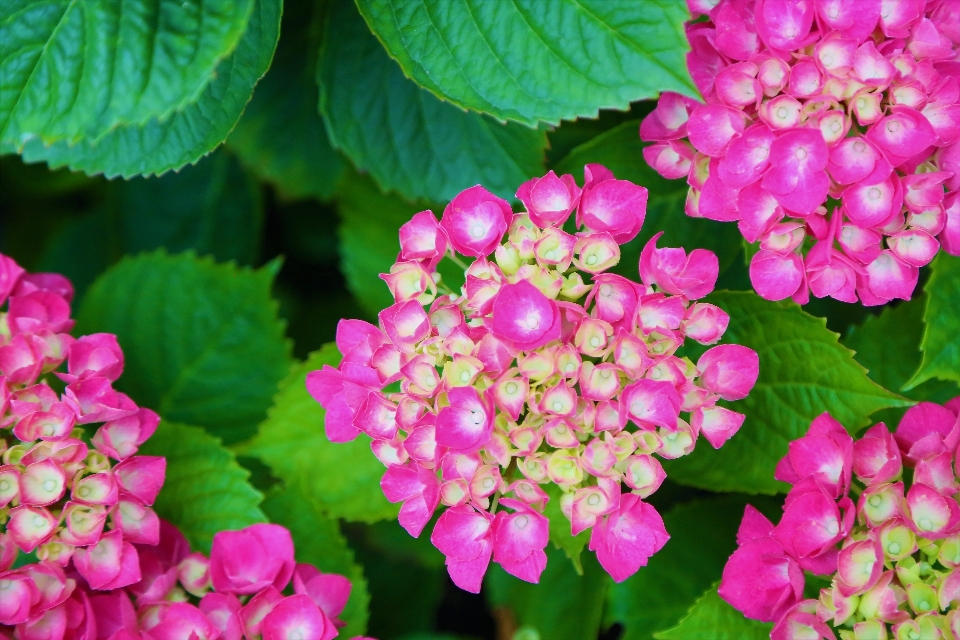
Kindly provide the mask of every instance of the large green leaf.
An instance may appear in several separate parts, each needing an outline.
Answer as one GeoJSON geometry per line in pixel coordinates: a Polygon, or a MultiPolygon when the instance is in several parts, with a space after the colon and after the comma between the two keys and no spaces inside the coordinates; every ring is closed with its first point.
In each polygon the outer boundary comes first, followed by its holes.
{"type": "Polygon", "coordinates": [[[512,197],[520,183],[542,173],[546,133],[514,124],[501,124],[489,117],[467,112],[438,99],[409,80],[371,34],[350,0],[336,0],[331,8],[318,74],[320,85],[320,108],[325,116],[331,141],[352,159],[359,169],[368,170],[384,191],[396,190],[410,199],[423,198],[439,201],[450,200],[461,190],[479,183],[502,197],[512,197]]]}
{"type": "Polygon", "coordinates": [[[690,17],[683,2],[673,0],[475,0],[357,0],[369,25],[409,77],[444,99],[462,107],[535,126],[540,121],[557,124],[560,120],[595,116],[600,108],[626,109],[630,102],[656,97],[660,91],[669,90],[696,96],[696,89],[686,70],[685,54],[688,49],[682,23],[690,17]]]}
{"type": "Polygon", "coordinates": [[[350,579],[352,586],[349,600],[340,618],[348,625],[339,631],[343,638],[359,636],[365,634],[369,611],[370,596],[362,567],[355,560],[354,555],[341,533],[338,522],[320,514],[313,500],[306,496],[296,487],[286,487],[271,491],[261,507],[273,523],[282,525],[289,529],[294,539],[297,562],[312,564],[325,573],[337,573],[350,579]]]}
{"type": "Polygon", "coordinates": [[[688,616],[675,627],[654,635],[657,640],[768,640],[773,624],[765,623],[745,618],[742,614],[720,598],[715,585],[705,593],[691,609],[688,616]]]}
{"type": "Polygon", "coordinates": [[[156,410],[166,418],[205,427],[228,442],[235,442],[250,436],[266,414],[277,384],[291,368],[290,346],[283,334],[284,326],[277,316],[277,305],[269,295],[274,273],[269,268],[253,270],[185,254],[170,256],[162,251],[125,259],[102,275],[86,294],[78,316],[79,333],[115,332],[125,353],[126,369],[116,386],[141,404],[156,410]]]}
{"type": "Polygon", "coordinates": [[[334,344],[329,344],[313,354],[283,381],[265,420],[253,440],[241,447],[242,454],[259,457],[270,467],[275,475],[291,486],[299,487],[328,516],[354,521],[371,522],[396,516],[400,506],[388,503],[378,484],[385,469],[370,450],[370,438],[362,434],[349,443],[330,443],[324,432],[324,409],[306,392],[305,381],[307,373],[327,365],[336,366],[341,357],[334,344]]]}
{"type": "Polygon", "coordinates": [[[283,33],[271,69],[258,85],[251,101],[227,142],[249,168],[261,177],[275,185],[284,196],[291,198],[315,197],[325,199],[332,195],[336,181],[345,167],[338,153],[332,149],[322,119],[317,110],[318,94],[315,76],[324,12],[322,2],[289,2],[285,8],[282,29],[283,33]]]}
{"type": "Polygon", "coordinates": [[[250,0],[133,0],[121,3],[114,0],[4,0],[0,8],[0,139],[19,148],[31,138],[75,141],[82,138],[93,139],[122,124],[144,125],[150,118],[164,118],[195,100],[212,78],[219,62],[233,51],[247,25],[254,3],[250,0]]]}
{"type": "Polygon", "coordinates": [[[735,225],[686,216],[683,210],[688,187],[684,180],[665,180],[643,160],[642,152],[647,143],[640,141],[638,133],[640,120],[632,120],[621,124],[576,147],[553,168],[558,174],[571,173],[582,185],[583,167],[589,163],[599,163],[610,169],[617,178],[629,180],[649,189],[647,212],[643,227],[638,237],[621,247],[621,261],[612,271],[637,281],[639,257],[642,248],[653,235],[662,231],[665,235],[657,242],[659,246],[709,249],[718,255],[722,272],[733,263],[740,251],[740,235],[735,225]]]}
{"type": "Polygon", "coordinates": [[[76,171],[128,178],[135,175],[157,175],[195,162],[222,143],[236,124],[258,81],[268,68],[279,36],[281,0],[255,0],[248,26],[234,52],[217,66],[215,76],[196,99],[164,119],[153,118],[139,125],[118,126],[96,141],[82,140],[74,144],[61,140],[46,147],[40,139],[30,139],[21,152],[27,162],[46,162],[53,168],[67,166],[76,171]]]}
{"type": "Polygon", "coordinates": [[[139,453],[144,455],[163,456],[167,459],[166,479],[155,505],[157,513],[177,526],[189,540],[193,549],[208,553],[215,533],[224,530],[235,530],[267,520],[260,507],[263,495],[248,483],[249,473],[237,463],[233,453],[223,447],[219,439],[199,428],[168,422],[163,420],[155,433],[140,449],[139,453]]]}
{"type": "Polygon", "coordinates": [[[675,481],[716,491],[741,491],[749,493],[774,493],[786,487],[773,479],[775,465],[787,452],[788,443],[806,433],[812,420],[827,411],[853,433],[869,423],[869,416],[880,409],[908,405],[909,401],[881,387],[867,377],[866,370],[853,359],[853,353],[838,343],[838,335],[826,329],[824,320],[811,316],[791,302],[776,303],[763,300],[754,293],[720,291],[705,299],[723,308],[730,316],[730,325],[722,341],[748,346],[759,354],[761,374],[748,398],[726,405],[746,415],[746,420],[738,433],[718,451],[701,441],[691,455],[664,463],[667,474],[675,481]]]}
{"type": "MultiPolygon", "coordinates": [[[[879,316],[869,316],[862,325],[855,327],[843,342],[847,346],[855,351],[855,359],[866,368],[871,379],[887,389],[898,391],[903,388],[920,365],[921,359],[920,343],[924,332],[923,314],[927,303],[925,294],[914,297],[911,301],[901,303],[895,307],[886,306],[879,316]]],[[[954,381],[929,380],[902,393],[913,400],[927,400],[942,403],[960,394],[960,388],[954,381]]]]}
{"type": "Polygon", "coordinates": [[[573,566],[560,550],[548,546],[547,553],[547,566],[536,585],[522,581],[506,573],[499,565],[491,564],[485,580],[485,586],[492,607],[510,610],[517,623],[537,631],[541,639],[596,640],[601,622],[604,600],[611,580],[592,554],[583,557],[583,575],[578,575],[573,566]]]}
{"type": "Polygon", "coordinates": [[[923,317],[925,324],[925,329],[920,347],[923,354],[922,362],[913,377],[907,382],[906,387],[911,389],[928,380],[935,378],[960,382],[960,259],[941,252],[932,265],[932,274],[925,287],[927,302],[923,317]]]}
{"type": "Polygon", "coordinates": [[[622,583],[612,585],[609,592],[605,621],[608,626],[619,622],[626,630],[620,640],[651,640],[656,632],[676,624],[707,587],[719,579],[727,559],[736,548],[736,533],[742,518],[746,501],[743,496],[725,496],[683,503],[662,516],[670,539],[661,551],[651,558],[648,565],[622,583]]]}

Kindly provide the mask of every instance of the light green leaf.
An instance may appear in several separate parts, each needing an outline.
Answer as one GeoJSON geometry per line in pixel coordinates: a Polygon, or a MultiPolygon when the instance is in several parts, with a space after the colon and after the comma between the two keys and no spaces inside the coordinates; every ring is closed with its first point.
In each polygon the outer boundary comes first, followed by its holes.
{"type": "Polygon", "coordinates": [[[370,438],[361,433],[352,443],[330,443],[324,432],[324,409],[305,391],[306,374],[325,365],[337,366],[340,356],[335,345],[329,344],[312,354],[283,381],[265,420],[253,440],[239,448],[242,454],[258,457],[271,468],[274,474],[292,487],[299,487],[326,516],[355,521],[369,522],[396,517],[400,507],[387,502],[378,484],[385,470],[370,450],[370,438]]]}
{"type": "Polygon", "coordinates": [[[643,160],[642,151],[647,144],[641,141],[638,134],[640,120],[632,120],[621,124],[576,147],[553,168],[559,174],[570,173],[582,184],[584,166],[589,163],[599,163],[611,170],[617,178],[629,180],[649,189],[647,212],[643,227],[638,237],[621,247],[621,261],[612,271],[635,281],[638,279],[639,253],[652,236],[663,230],[664,236],[657,242],[660,247],[685,247],[688,251],[698,248],[709,249],[718,255],[722,272],[734,262],[740,251],[740,235],[735,225],[686,216],[683,209],[689,186],[682,180],[665,180],[643,160]]]}
{"type": "Polygon", "coordinates": [[[208,553],[215,533],[225,530],[236,530],[268,519],[259,507],[264,496],[248,483],[249,473],[237,463],[233,453],[223,447],[220,440],[199,428],[168,422],[164,420],[151,438],[140,447],[139,453],[143,455],[164,456],[167,460],[166,479],[154,507],[158,514],[178,527],[191,544],[192,549],[208,553]]]}
{"type": "MultiPolygon", "coordinates": [[[[886,388],[895,391],[901,390],[920,365],[921,357],[920,345],[924,330],[923,315],[927,302],[927,294],[922,294],[895,307],[885,306],[880,316],[869,316],[862,325],[855,327],[843,342],[847,346],[855,351],[855,359],[866,368],[871,379],[886,388]]],[[[902,394],[914,400],[926,400],[942,403],[960,394],[960,387],[953,381],[929,380],[902,394]]]]}
{"type": "Polygon", "coordinates": [[[311,564],[325,573],[336,573],[348,578],[352,585],[349,601],[339,618],[348,624],[339,631],[343,638],[359,636],[365,634],[369,612],[370,596],[362,567],[356,561],[353,553],[341,533],[338,521],[320,515],[316,503],[293,486],[270,491],[261,507],[272,522],[287,527],[293,536],[297,562],[311,564]]]}
{"type": "Polygon", "coordinates": [[[395,190],[410,199],[450,200],[463,189],[479,183],[502,197],[512,198],[518,186],[530,177],[542,174],[546,134],[520,125],[499,123],[488,117],[466,112],[437,98],[408,79],[371,34],[350,0],[333,2],[317,76],[320,86],[320,109],[325,117],[331,142],[349,156],[360,170],[368,170],[384,191],[395,190]]]}
{"type": "Polygon", "coordinates": [[[773,624],[747,619],[718,595],[716,584],[695,603],[688,616],[674,628],[655,634],[656,640],[768,640],[773,624]]]}
{"type": "Polygon", "coordinates": [[[746,399],[724,405],[746,415],[746,420],[738,433],[718,451],[701,441],[691,455],[663,464],[668,476],[678,482],[715,491],[737,491],[772,494],[785,488],[773,478],[776,463],[787,453],[788,442],[806,434],[812,419],[827,411],[852,433],[867,425],[871,414],[883,408],[910,405],[909,401],[881,387],[867,377],[865,369],[854,361],[852,352],[838,343],[838,335],[828,330],[823,319],[811,316],[791,302],[776,303],[763,300],[754,293],[720,291],[705,299],[723,308],[731,317],[723,342],[745,345],[759,353],[760,372],[757,384],[746,399]]]}
{"type": "Polygon", "coordinates": [[[939,255],[932,264],[932,274],[925,287],[927,302],[923,317],[925,325],[923,337],[920,347],[923,354],[922,362],[914,375],[905,385],[907,389],[911,389],[928,380],[935,378],[960,382],[960,259],[941,251],[939,255]]]}
{"type": "Polygon", "coordinates": [[[736,535],[747,501],[744,496],[724,496],[682,503],[662,516],[670,539],[661,551],[651,558],[648,565],[622,583],[612,585],[609,591],[605,624],[621,623],[626,631],[620,640],[652,640],[655,632],[676,624],[706,588],[720,578],[727,559],[736,548],[736,535]]]}
{"type": "Polygon", "coordinates": [[[340,244],[341,270],[345,276],[349,289],[373,319],[380,310],[395,303],[387,286],[377,275],[388,272],[396,260],[399,249],[399,227],[410,219],[415,213],[429,207],[424,203],[412,205],[394,196],[383,194],[369,179],[355,175],[345,178],[338,206],[341,222],[338,228],[340,244]]]}
{"type": "Polygon", "coordinates": [[[250,437],[265,414],[277,385],[291,367],[290,345],[283,335],[284,325],[277,317],[277,305],[270,297],[273,274],[270,268],[254,270],[196,257],[189,253],[171,257],[162,251],[125,259],[103,274],[87,292],[78,315],[78,333],[115,332],[125,353],[126,368],[116,387],[170,420],[188,422],[206,428],[229,443],[250,437]]]}
{"type": "Polygon", "coordinates": [[[357,0],[368,24],[403,70],[420,85],[456,105],[534,126],[540,121],[557,124],[563,119],[595,116],[600,108],[627,109],[629,102],[656,97],[660,91],[670,90],[696,97],[696,89],[686,70],[685,57],[688,47],[682,23],[690,17],[682,1],[662,0],[473,0],[452,3],[447,0],[357,0]]]}
{"type": "Polygon", "coordinates": [[[120,124],[142,125],[152,118],[163,119],[195,100],[212,78],[219,62],[234,50],[250,18],[253,0],[134,0],[122,3],[108,0],[7,0],[0,7],[0,139],[19,148],[30,138],[72,141],[97,138],[120,124]]]}
{"type": "Polygon", "coordinates": [[[311,197],[326,199],[333,194],[335,183],[346,168],[340,156],[331,146],[322,119],[317,110],[318,96],[315,74],[324,14],[322,2],[301,1],[286,4],[282,28],[283,34],[270,70],[259,84],[250,103],[226,143],[251,170],[277,187],[281,194],[292,199],[311,197]]]}
{"type": "Polygon", "coordinates": [[[158,175],[195,162],[221,144],[236,124],[259,79],[269,67],[279,34],[281,0],[255,0],[248,26],[234,52],[217,66],[215,75],[199,96],[165,119],[154,118],[139,125],[120,125],[95,141],[85,139],[72,144],[61,140],[46,147],[41,139],[31,139],[21,151],[26,162],[47,162],[51,168],[67,167],[84,173],[127,178],[137,175],[158,175]]]}
{"type": "Polygon", "coordinates": [[[562,551],[547,546],[547,566],[536,585],[522,581],[508,574],[498,564],[491,564],[485,580],[485,586],[492,607],[509,610],[518,624],[535,629],[543,640],[558,638],[569,640],[596,640],[600,626],[604,600],[611,581],[592,553],[583,557],[583,575],[578,575],[562,551]]]}

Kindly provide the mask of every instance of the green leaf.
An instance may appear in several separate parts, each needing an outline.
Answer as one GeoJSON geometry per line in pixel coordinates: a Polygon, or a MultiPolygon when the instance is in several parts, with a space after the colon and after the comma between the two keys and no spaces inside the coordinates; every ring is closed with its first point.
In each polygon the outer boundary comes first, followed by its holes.
{"type": "Polygon", "coordinates": [[[656,632],[676,624],[706,588],[720,578],[727,559],[736,548],[736,535],[747,501],[744,496],[731,495],[682,503],[662,516],[670,539],[661,551],[651,558],[648,565],[623,582],[610,587],[605,617],[607,626],[619,622],[626,630],[620,640],[651,640],[656,632]]]}
{"type": "Polygon", "coordinates": [[[563,119],[595,117],[599,108],[626,109],[630,102],[656,97],[660,91],[670,90],[697,97],[697,90],[686,70],[685,54],[689,49],[682,24],[690,17],[683,3],[675,0],[554,0],[473,0],[451,3],[446,0],[357,0],[367,23],[404,70],[405,74],[440,97],[459,106],[534,126],[540,121],[557,124],[563,119]]]}
{"type": "Polygon", "coordinates": [[[199,428],[168,422],[164,419],[152,437],[140,447],[139,453],[143,455],[163,456],[167,459],[166,478],[154,508],[161,517],[170,521],[181,530],[191,544],[192,549],[209,553],[213,537],[218,531],[239,529],[268,520],[259,507],[264,496],[248,483],[249,473],[237,463],[233,453],[223,447],[220,440],[199,428]]]}
{"type": "Polygon", "coordinates": [[[83,137],[91,140],[122,124],[141,125],[153,118],[164,119],[195,100],[212,78],[219,62],[234,50],[250,18],[253,0],[134,0],[122,3],[100,0],[77,2],[70,0],[8,0],[0,4],[0,140],[20,147],[30,138],[75,141],[83,137]]]}
{"type": "Polygon", "coordinates": [[[194,163],[222,143],[238,121],[259,79],[269,67],[279,34],[281,0],[255,0],[248,26],[234,52],[217,66],[215,76],[197,98],[165,119],[154,118],[139,125],[125,125],[112,129],[97,141],[81,140],[72,145],[66,141],[59,141],[47,146],[40,139],[31,139],[21,152],[26,162],[47,162],[51,168],[67,167],[84,173],[127,178],[137,175],[157,175],[194,163]]]}
{"type": "Polygon", "coordinates": [[[942,251],[932,264],[932,274],[925,287],[927,302],[923,317],[925,324],[925,328],[920,348],[923,354],[922,361],[917,371],[905,385],[907,389],[911,389],[928,380],[935,378],[960,382],[960,260],[942,251]]]}
{"type": "Polygon", "coordinates": [[[385,469],[370,450],[370,438],[362,434],[349,443],[330,443],[324,432],[324,409],[305,391],[306,374],[325,365],[337,366],[340,356],[335,345],[329,344],[312,354],[283,381],[265,420],[253,440],[241,447],[242,454],[259,457],[271,468],[274,474],[289,485],[298,487],[311,498],[325,515],[352,521],[372,522],[397,516],[400,507],[387,502],[378,484],[385,469]]]}
{"type": "Polygon", "coordinates": [[[553,168],[558,174],[571,173],[582,184],[584,164],[599,163],[611,170],[617,178],[629,180],[649,189],[647,212],[643,227],[637,238],[621,247],[621,261],[612,271],[635,281],[638,277],[639,254],[651,237],[661,231],[665,232],[657,246],[684,247],[689,251],[698,248],[709,249],[718,255],[722,272],[734,262],[740,251],[740,234],[735,225],[686,216],[683,210],[688,188],[684,180],[665,180],[643,160],[642,152],[647,143],[640,141],[638,133],[640,120],[632,120],[621,124],[576,147],[553,168]]]}
{"type": "Polygon", "coordinates": [[[346,577],[353,583],[349,600],[340,618],[348,625],[339,631],[343,638],[361,636],[365,633],[369,612],[370,596],[362,567],[358,564],[340,531],[338,522],[320,514],[314,502],[295,487],[289,487],[269,492],[261,507],[273,523],[282,525],[289,529],[294,539],[297,562],[311,564],[325,573],[336,573],[346,577]]]}
{"type": "MultiPolygon", "coordinates": [[[[907,302],[903,302],[895,307],[885,306],[880,316],[869,316],[862,325],[855,327],[843,342],[847,346],[855,351],[855,359],[867,369],[870,378],[887,389],[898,391],[903,388],[920,365],[921,359],[920,345],[924,330],[923,315],[927,302],[927,294],[922,294],[907,302]]],[[[942,403],[960,394],[960,387],[953,381],[929,380],[902,394],[914,400],[926,400],[942,403]]]]}
{"type": "Polygon", "coordinates": [[[269,297],[273,278],[270,268],[255,270],[219,263],[187,253],[173,257],[162,251],[124,259],[101,276],[85,295],[78,317],[78,333],[115,332],[126,356],[126,369],[116,386],[141,404],[156,410],[167,419],[201,425],[230,443],[249,437],[266,414],[278,381],[286,375],[291,365],[290,345],[284,337],[284,324],[277,318],[277,304],[269,297]]]}
{"type": "Polygon", "coordinates": [[[596,640],[600,626],[604,601],[611,580],[591,553],[583,558],[583,575],[578,575],[561,550],[547,547],[547,565],[537,585],[524,582],[506,573],[499,565],[491,564],[486,577],[485,586],[492,607],[510,610],[518,624],[534,628],[543,639],[562,638],[566,640],[596,640]]]}
{"type": "Polygon", "coordinates": [[[773,627],[772,623],[764,623],[746,618],[719,596],[716,585],[706,592],[696,603],[690,611],[688,616],[674,628],[655,634],[656,640],[767,640],[773,627]]]}
{"type": "Polygon", "coordinates": [[[226,143],[251,170],[277,187],[281,194],[291,199],[311,197],[326,199],[332,196],[336,182],[345,168],[342,158],[331,146],[322,120],[317,110],[318,94],[315,76],[324,12],[322,2],[295,2],[286,4],[282,26],[283,34],[270,70],[258,85],[250,103],[226,143]]]}
{"type": "Polygon", "coordinates": [[[589,541],[590,531],[582,531],[577,536],[572,535],[571,523],[563,514],[560,508],[560,499],[562,492],[556,484],[550,484],[544,487],[550,498],[545,507],[544,514],[549,520],[550,526],[550,540],[558,548],[562,550],[571,561],[577,574],[583,576],[583,568],[581,558],[581,554],[589,541]]]}
{"type": "Polygon", "coordinates": [[[399,249],[399,227],[410,219],[417,212],[427,208],[425,203],[411,205],[396,197],[384,194],[369,179],[359,176],[350,176],[344,180],[342,193],[338,201],[338,210],[341,220],[338,230],[340,244],[341,268],[350,290],[373,319],[380,310],[395,303],[385,283],[377,275],[388,272],[396,260],[399,249]]]}
{"type": "Polygon", "coordinates": [[[776,303],[763,300],[754,293],[720,291],[705,299],[724,309],[731,317],[723,342],[745,345],[760,354],[759,381],[746,399],[724,405],[746,415],[746,420],[738,433],[718,451],[702,441],[691,455],[663,464],[670,478],[681,483],[717,491],[737,491],[772,494],[786,487],[773,479],[775,465],[787,452],[788,442],[806,434],[812,419],[827,411],[853,434],[869,422],[869,416],[880,409],[910,405],[909,401],[881,387],[867,377],[865,369],[853,360],[853,353],[838,342],[838,335],[828,330],[823,319],[811,316],[791,302],[776,303]]]}
{"type": "Polygon", "coordinates": [[[450,200],[463,189],[479,183],[502,197],[512,198],[519,184],[531,177],[542,174],[546,133],[518,125],[499,123],[489,117],[467,112],[442,101],[409,80],[372,35],[350,0],[334,1],[328,23],[318,73],[320,85],[320,109],[325,117],[331,141],[361,169],[368,170],[384,191],[396,190],[409,199],[423,198],[439,201],[450,200]]]}

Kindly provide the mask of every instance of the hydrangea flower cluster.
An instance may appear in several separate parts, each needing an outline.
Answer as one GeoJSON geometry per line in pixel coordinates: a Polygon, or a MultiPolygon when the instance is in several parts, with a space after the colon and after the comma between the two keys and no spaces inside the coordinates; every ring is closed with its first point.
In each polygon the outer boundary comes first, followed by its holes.
{"type": "Polygon", "coordinates": [[[462,192],[447,205],[439,222],[431,211],[420,212],[400,228],[400,256],[384,278],[396,302],[379,314],[379,327],[357,320],[342,320],[336,335],[342,364],[308,374],[307,389],[326,410],[326,433],[333,442],[351,441],[360,431],[371,437],[374,454],[387,466],[381,485],[388,500],[403,503],[398,520],[411,535],[418,537],[440,503],[445,506],[430,539],[443,552],[454,583],[476,593],[491,559],[519,578],[536,583],[545,566],[550,523],[543,513],[549,496],[543,485],[556,485],[560,508],[575,535],[592,528],[589,547],[618,582],[635,573],[669,539],[659,514],[642,499],[656,491],[666,476],[656,456],[670,460],[692,452],[699,434],[718,448],[739,429],[745,416],[717,405],[717,400],[745,398],[758,376],[758,354],[740,345],[722,345],[709,349],[695,362],[675,354],[687,337],[707,345],[719,341],[730,319],[719,307],[696,301],[714,290],[719,262],[710,251],[657,247],[658,234],[643,249],[639,267],[642,285],[608,271],[620,261],[620,245],[637,237],[645,218],[647,191],[598,165],[586,165],[582,191],[572,176],[549,174],[524,183],[516,194],[527,210],[516,214],[507,202],[478,185],[462,192]],[[465,283],[458,292],[447,289],[436,268],[444,257],[465,268],[465,283]],[[561,229],[575,211],[576,234],[561,229]]]}
{"type": "Polygon", "coordinates": [[[0,362],[0,569],[8,568],[20,550],[35,553],[45,566],[74,567],[94,589],[114,589],[138,580],[135,544],[157,544],[160,522],[151,507],[164,481],[165,458],[135,455],[138,447],[153,434],[160,419],[154,412],[137,406],[129,397],[114,390],[112,385],[122,373],[125,359],[114,335],[94,334],[75,339],[68,334],[74,323],[71,317],[72,286],[66,278],[55,274],[28,274],[10,258],[0,254],[0,310],[0,362]],[[101,423],[88,442],[83,439],[85,426],[101,423]],[[66,371],[56,371],[65,361],[66,371]]]}
{"type": "Polygon", "coordinates": [[[765,299],[807,302],[810,295],[872,305],[910,298],[917,284],[919,268],[932,260],[941,246],[951,255],[960,255],[960,49],[960,4],[949,0],[687,0],[695,20],[687,24],[689,70],[707,104],[666,92],[639,129],[643,140],[656,142],[643,151],[647,162],[668,179],[686,177],[690,186],[686,207],[689,216],[737,222],[746,241],[760,244],[750,263],[750,277],[757,292],[765,299]]]}
{"type": "Polygon", "coordinates": [[[188,542],[174,526],[162,519],[159,524],[160,538],[157,545],[134,544],[137,581],[122,587],[95,586],[76,571],[64,571],[56,563],[44,562],[0,573],[0,625],[14,625],[17,640],[287,640],[293,638],[331,640],[343,625],[337,618],[349,598],[351,583],[341,575],[321,573],[311,565],[295,563],[293,542],[288,530],[275,524],[256,524],[239,531],[225,531],[215,534],[209,558],[198,552],[190,553],[188,542]],[[293,594],[285,596],[281,593],[292,582],[293,594]]]}
{"type": "Polygon", "coordinates": [[[738,533],[739,548],[726,564],[719,594],[749,618],[776,622],[770,638],[777,640],[836,638],[832,628],[838,628],[841,640],[893,638],[897,640],[960,639],[960,507],[956,501],[960,485],[954,465],[960,442],[960,397],[944,405],[921,403],[907,411],[894,434],[881,422],[856,441],[827,413],[814,420],[807,435],[791,443],[788,454],[777,467],[776,478],[794,484],[785,501],[783,517],[776,526],[749,505],[738,533]],[[819,600],[803,600],[804,571],[831,578],[831,586],[820,591],[819,600]]]}

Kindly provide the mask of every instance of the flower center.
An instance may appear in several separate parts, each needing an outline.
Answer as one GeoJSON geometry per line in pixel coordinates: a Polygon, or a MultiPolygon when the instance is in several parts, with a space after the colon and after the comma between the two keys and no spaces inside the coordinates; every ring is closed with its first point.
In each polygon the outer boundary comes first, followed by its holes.
{"type": "Polygon", "coordinates": [[[928,518],[922,518],[918,523],[919,528],[925,531],[929,531],[933,530],[933,525],[932,521],[928,518]]]}
{"type": "Polygon", "coordinates": [[[484,226],[479,223],[475,223],[470,229],[470,234],[473,238],[478,239],[482,238],[485,234],[486,231],[484,226]]]}
{"type": "Polygon", "coordinates": [[[597,348],[600,346],[601,342],[600,338],[598,336],[594,336],[590,338],[589,343],[591,347],[597,348]]]}
{"type": "Polygon", "coordinates": [[[795,153],[795,157],[799,160],[804,160],[807,156],[808,154],[806,149],[802,147],[801,147],[797,149],[795,153]]]}
{"type": "Polygon", "coordinates": [[[596,494],[591,494],[587,499],[587,504],[591,506],[596,506],[601,502],[600,497],[596,494]]]}
{"type": "Polygon", "coordinates": [[[784,107],[779,107],[776,113],[777,117],[781,119],[785,119],[788,115],[788,110],[784,107]]]}
{"type": "Polygon", "coordinates": [[[882,195],[881,191],[878,187],[874,187],[868,190],[868,197],[872,200],[879,200],[882,195]]]}
{"type": "Polygon", "coordinates": [[[488,477],[483,480],[483,485],[485,489],[489,489],[494,486],[495,482],[493,478],[488,477]]]}
{"type": "Polygon", "coordinates": [[[506,390],[508,394],[512,394],[516,393],[518,389],[518,385],[513,382],[511,382],[506,385],[506,390]]]}
{"type": "Polygon", "coordinates": [[[46,519],[39,515],[35,515],[32,520],[34,527],[40,528],[46,524],[46,519]]]}
{"type": "Polygon", "coordinates": [[[521,529],[526,528],[529,522],[529,518],[525,515],[521,515],[514,520],[516,528],[521,529]]]}
{"type": "Polygon", "coordinates": [[[891,133],[895,133],[899,131],[900,127],[900,123],[897,121],[890,121],[887,125],[887,131],[891,133]]]}
{"type": "Polygon", "coordinates": [[[896,555],[900,553],[902,549],[901,545],[897,542],[893,542],[888,545],[887,550],[891,555],[896,555]]]}
{"type": "Polygon", "coordinates": [[[609,284],[605,284],[600,287],[600,294],[605,297],[609,297],[612,292],[612,288],[609,284]]]}
{"type": "MultiPolygon", "coordinates": [[[[52,479],[49,479],[43,483],[43,487],[46,492],[52,492],[56,487],[57,483],[52,479]]],[[[86,489],[86,487],[83,488],[86,489]]]]}
{"type": "Polygon", "coordinates": [[[837,522],[831,521],[825,526],[825,530],[831,535],[836,536],[839,532],[839,526],[837,522]]]}
{"type": "Polygon", "coordinates": [[[552,407],[554,411],[559,411],[563,408],[563,404],[559,401],[555,401],[554,403],[553,401],[552,407]]]}
{"type": "Polygon", "coordinates": [[[597,256],[592,254],[588,256],[586,260],[586,264],[591,265],[591,266],[596,264],[598,260],[597,256]]]}
{"type": "Polygon", "coordinates": [[[470,375],[467,371],[463,371],[462,373],[461,371],[460,378],[461,382],[466,382],[470,379],[470,375]]]}
{"type": "Polygon", "coordinates": [[[477,411],[471,411],[471,417],[474,425],[479,425],[483,422],[484,416],[483,412],[477,411]]]}
{"type": "Polygon", "coordinates": [[[881,505],[882,501],[883,500],[879,497],[881,496],[871,496],[869,499],[869,504],[874,507],[877,507],[881,505]]]}
{"type": "Polygon", "coordinates": [[[861,153],[865,151],[866,147],[865,143],[862,141],[858,141],[854,143],[853,147],[856,152],[861,153]]]}

